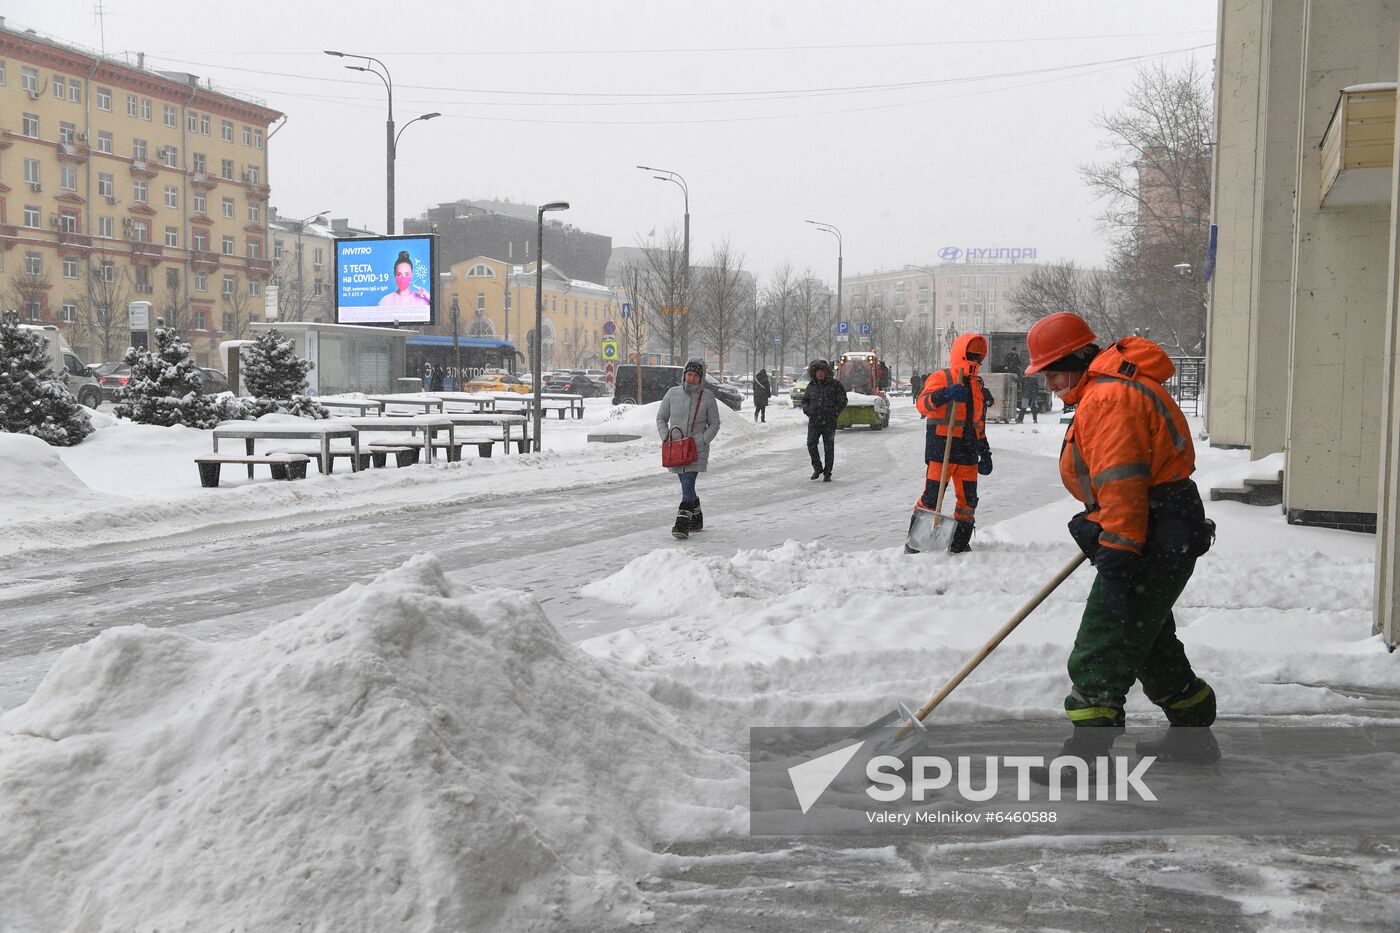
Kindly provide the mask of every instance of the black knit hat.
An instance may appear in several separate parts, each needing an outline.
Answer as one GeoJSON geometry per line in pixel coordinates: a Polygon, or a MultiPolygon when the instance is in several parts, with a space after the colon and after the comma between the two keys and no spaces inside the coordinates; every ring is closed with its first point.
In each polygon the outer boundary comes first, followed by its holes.
{"type": "Polygon", "coordinates": [[[1089,344],[1070,353],[1044,366],[1041,371],[1048,372],[1081,372],[1086,371],[1094,358],[1098,355],[1100,348],[1094,344],[1089,344]]]}
{"type": "Polygon", "coordinates": [[[685,365],[683,372],[687,373],[691,372],[695,372],[703,378],[705,374],[705,366],[702,360],[698,359],[691,359],[685,365]]]}

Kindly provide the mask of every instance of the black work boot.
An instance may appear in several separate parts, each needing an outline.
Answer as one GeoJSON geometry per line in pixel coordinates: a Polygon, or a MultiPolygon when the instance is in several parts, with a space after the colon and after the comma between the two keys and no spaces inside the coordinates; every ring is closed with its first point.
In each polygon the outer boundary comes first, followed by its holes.
{"type": "Polygon", "coordinates": [[[814,481],[818,479],[823,475],[823,471],[821,466],[815,467],[810,479],[814,481]]]}
{"type": "Polygon", "coordinates": [[[970,551],[970,541],[974,527],[974,522],[958,520],[952,536],[949,548],[949,553],[962,553],[970,551]]]}
{"type": "Polygon", "coordinates": [[[1139,740],[1134,747],[1139,756],[1152,756],[1163,762],[1177,762],[1193,764],[1211,764],[1220,760],[1221,752],[1210,727],[1194,727],[1170,726],[1163,735],[1157,738],[1139,740]]]}
{"type": "Polygon", "coordinates": [[[688,539],[691,528],[692,512],[683,506],[678,509],[675,525],[672,530],[673,537],[680,539],[688,539]]]}
{"type": "Polygon", "coordinates": [[[831,472],[824,472],[822,476],[824,482],[831,482],[831,472]]]}
{"type": "Polygon", "coordinates": [[[692,533],[703,530],[703,517],[699,501],[697,500],[691,509],[691,522],[689,530],[692,533]]]}
{"type": "MultiPolygon", "coordinates": [[[[1099,758],[1104,756],[1108,781],[1111,786],[1116,778],[1112,757],[1112,743],[1123,731],[1121,727],[1076,727],[1054,757],[1072,757],[1084,760],[1088,766],[1088,778],[1091,789],[1097,785],[1099,758]]],[[[1051,769],[1048,764],[1044,766],[1035,766],[1029,769],[1029,779],[1040,785],[1049,786],[1051,769]]],[[[1075,780],[1076,773],[1073,768],[1064,768],[1062,772],[1062,781],[1068,783],[1075,780]]]]}

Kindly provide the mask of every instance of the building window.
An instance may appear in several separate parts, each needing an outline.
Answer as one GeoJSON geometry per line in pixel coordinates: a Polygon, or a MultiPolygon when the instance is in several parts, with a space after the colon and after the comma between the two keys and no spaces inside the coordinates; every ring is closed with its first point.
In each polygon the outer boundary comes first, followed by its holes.
{"type": "Polygon", "coordinates": [[[196,192],[194,195],[194,213],[202,215],[207,213],[207,196],[202,192],[196,192]]]}
{"type": "Polygon", "coordinates": [[[284,255],[284,248],[283,241],[279,239],[274,241],[274,258],[275,262],[280,263],[283,261],[284,255]]]}
{"type": "Polygon", "coordinates": [[[27,205],[23,208],[24,226],[31,228],[39,228],[41,219],[41,212],[39,206],[27,205]]]}
{"type": "Polygon", "coordinates": [[[62,273],[64,278],[69,279],[76,279],[78,276],[78,261],[76,256],[64,256],[62,259],[62,273]]]}
{"type": "Polygon", "coordinates": [[[114,179],[112,174],[108,173],[100,173],[98,177],[98,191],[99,195],[108,199],[109,201],[114,199],[114,179]]]}
{"type": "Polygon", "coordinates": [[[207,115],[201,114],[200,119],[200,135],[209,136],[211,131],[210,127],[211,125],[210,117],[207,115]]]}
{"type": "Polygon", "coordinates": [[[262,244],[260,240],[250,239],[246,245],[246,254],[249,259],[261,258],[261,248],[262,244]]]}
{"type": "Polygon", "coordinates": [[[109,216],[103,216],[99,218],[99,231],[98,236],[110,239],[114,237],[114,219],[109,216]]]}
{"type": "Polygon", "coordinates": [[[76,132],[75,125],[68,122],[61,122],[59,132],[59,142],[70,146],[74,145],[76,132]]]}
{"type": "Polygon", "coordinates": [[[60,186],[63,190],[72,191],[76,191],[76,166],[69,164],[63,164],[60,168],[60,186]]]}
{"type": "Polygon", "coordinates": [[[195,272],[195,290],[199,292],[207,292],[208,288],[208,278],[207,273],[201,272],[195,272]]]}
{"type": "Polygon", "coordinates": [[[228,275],[224,275],[222,282],[222,295],[231,297],[236,294],[236,280],[234,276],[228,275]]]}
{"type": "Polygon", "coordinates": [[[138,138],[133,138],[133,161],[145,163],[147,155],[147,144],[146,140],[138,138]]]}
{"type": "Polygon", "coordinates": [[[6,82],[6,68],[4,60],[0,60],[0,86],[3,86],[6,82]]]}
{"type": "Polygon", "coordinates": [[[134,273],[136,291],[140,293],[149,293],[153,290],[150,282],[149,267],[144,265],[136,265],[134,273]]]}
{"type": "Polygon", "coordinates": [[[106,112],[110,112],[112,108],[112,92],[110,88],[102,87],[98,87],[96,95],[97,106],[99,110],[106,112]]]}
{"type": "Polygon", "coordinates": [[[68,87],[68,93],[70,102],[81,103],[81,85],[77,79],[70,79],[68,87]]]}
{"type": "Polygon", "coordinates": [[[32,276],[38,276],[43,274],[42,254],[35,252],[26,252],[24,266],[25,270],[25,274],[32,276]]]}
{"type": "Polygon", "coordinates": [[[148,98],[142,98],[141,105],[141,116],[143,120],[150,121],[152,117],[152,101],[148,98]]]}
{"type": "Polygon", "coordinates": [[[27,315],[29,320],[36,322],[41,320],[41,314],[42,308],[40,300],[36,298],[31,298],[26,303],[27,315]]]}
{"type": "Polygon", "coordinates": [[[234,202],[232,198],[224,197],[221,202],[222,217],[231,219],[235,216],[234,211],[234,202]]]}
{"type": "Polygon", "coordinates": [[[60,315],[60,320],[66,323],[73,323],[76,321],[77,311],[76,304],[71,300],[66,300],[61,304],[60,315]]]}
{"type": "Polygon", "coordinates": [[[113,154],[113,137],[111,131],[99,131],[97,138],[97,151],[101,153],[113,154]]]}
{"type": "Polygon", "coordinates": [[[248,284],[249,286],[249,295],[252,297],[259,297],[261,294],[261,284],[258,280],[250,279],[248,284]]]}
{"type": "Polygon", "coordinates": [[[254,130],[253,135],[253,143],[255,149],[263,149],[263,130],[254,130]]]}
{"type": "Polygon", "coordinates": [[[232,180],[234,176],[234,161],[225,159],[221,161],[221,178],[228,180],[232,180]]]}
{"type": "Polygon", "coordinates": [[[321,270],[323,263],[323,247],[316,247],[313,251],[313,260],[314,268],[317,272],[321,270]]]}
{"type": "Polygon", "coordinates": [[[142,179],[135,179],[133,182],[133,200],[139,203],[147,203],[148,197],[148,189],[147,182],[142,179]]]}
{"type": "Polygon", "coordinates": [[[222,316],[222,330],[225,332],[232,332],[234,327],[234,315],[230,312],[224,312],[222,316]]]}
{"type": "Polygon", "coordinates": [[[194,316],[194,330],[204,331],[208,329],[207,312],[205,309],[196,309],[194,316]]]}
{"type": "Polygon", "coordinates": [[[323,292],[323,285],[322,281],[318,280],[314,282],[313,293],[313,297],[321,297],[323,292]]]}
{"type": "Polygon", "coordinates": [[[178,158],[178,148],[171,146],[167,146],[163,151],[163,162],[167,168],[177,168],[178,158]]]}
{"type": "Polygon", "coordinates": [[[53,97],[59,100],[64,100],[66,93],[66,82],[64,78],[60,76],[54,76],[52,80],[52,87],[53,97]]]}
{"type": "Polygon", "coordinates": [[[31,185],[37,184],[41,182],[40,167],[39,161],[34,159],[25,159],[23,162],[23,169],[24,181],[31,185]]]}
{"type": "Polygon", "coordinates": [[[131,226],[132,230],[131,239],[135,242],[144,243],[149,242],[149,231],[148,224],[144,221],[134,221],[131,226]]]}
{"type": "Polygon", "coordinates": [[[176,187],[168,185],[164,187],[164,203],[167,208],[174,209],[178,209],[178,191],[176,187]]]}
{"type": "Polygon", "coordinates": [[[228,142],[233,142],[234,138],[233,133],[233,123],[229,121],[225,120],[221,122],[221,140],[228,142]]]}
{"type": "Polygon", "coordinates": [[[38,74],[37,70],[31,67],[22,67],[22,89],[33,94],[38,94],[38,74]]]}
{"type": "Polygon", "coordinates": [[[193,171],[200,174],[206,173],[206,156],[202,153],[195,153],[193,156],[193,171]]]}
{"type": "Polygon", "coordinates": [[[252,142],[252,132],[251,127],[245,125],[242,129],[243,144],[246,145],[251,146],[252,142]]]}
{"type": "Polygon", "coordinates": [[[192,233],[193,241],[193,249],[203,252],[208,250],[208,237],[206,233],[199,231],[192,233]]]}
{"type": "Polygon", "coordinates": [[[136,117],[138,114],[138,100],[136,95],[128,94],[127,97],[127,112],[129,117],[136,117]]]}
{"type": "Polygon", "coordinates": [[[249,203],[247,206],[248,219],[250,223],[260,223],[260,206],[256,203],[249,203]]]}
{"type": "Polygon", "coordinates": [[[34,138],[38,138],[40,130],[39,119],[37,115],[26,113],[22,115],[22,134],[27,137],[34,138]]]}
{"type": "Polygon", "coordinates": [[[177,227],[171,226],[166,226],[165,231],[165,246],[174,248],[178,248],[179,244],[179,232],[177,227]]]}
{"type": "Polygon", "coordinates": [[[186,129],[188,133],[198,133],[198,114],[193,111],[187,111],[186,129]]]}
{"type": "Polygon", "coordinates": [[[260,182],[260,168],[256,165],[249,165],[245,174],[247,181],[251,183],[256,184],[260,182]]]}
{"type": "Polygon", "coordinates": [[[163,121],[165,126],[175,129],[178,125],[178,117],[177,108],[171,104],[163,104],[163,121]]]}
{"type": "Polygon", "coordinates": [[[169,289],[178,289],[179,283],[179,270],[172,268],[167,268],[166,273],[166,284],[169,289]]]}
{"type": "Polygon", "coordinates": [[[222,254],[231,256],[235,254],[235,242],[234,237],[226,235],[222,237],[222,254]]]}
{"type": "Polygon", "coordinates": [[[486,297],[484,293],[478,292],[476,298],[476,310],[483,313],[486,309],[485,299],[486,297]]]}

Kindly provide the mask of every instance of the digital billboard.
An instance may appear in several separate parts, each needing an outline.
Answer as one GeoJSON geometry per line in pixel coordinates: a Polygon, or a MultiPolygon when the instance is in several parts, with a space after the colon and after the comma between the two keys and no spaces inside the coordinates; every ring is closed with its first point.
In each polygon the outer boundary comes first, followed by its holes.
{"type": "Polygon", "coordinates": [[[342,324],[378,325],[407,324],[430,324],[434,322],[432,290],[435,279],[433,236],[367,237],[335,240],[336,270],[336,322],[342,324]]]}

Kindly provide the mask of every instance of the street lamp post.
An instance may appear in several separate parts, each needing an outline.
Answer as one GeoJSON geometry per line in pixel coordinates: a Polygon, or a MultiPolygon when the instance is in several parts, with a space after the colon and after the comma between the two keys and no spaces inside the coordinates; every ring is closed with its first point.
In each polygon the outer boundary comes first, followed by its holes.
{"type": "Polygon", "coordinates": [[[684,202],[683,280],[682,286],[681,355],[688,360],[688,323],[690,275],[689,249],[690,243],[690,215],[688,201],[688,185],[680,174],[669,170],[637,165],[638,169],[656,173],[655,179],[677,184],[683,190],[684,202]]]}
{"type": "Polygon", "coordinates": [[[373,74],[381,80],[386,89],[388,104],[386,124],[386,232],[391,236],[395,231],[395,164],[398,139],[411,123],[441,116],[439,112],[422,114],[407,123],[396,135],[392,99],[392,80],[387,66],[376,57],[355,53],[349,53],[333,50],[325,50],[324,54],[341,58],[354,58],[374,63],[380,70],[368,66],[346,65],[347,69],[373,74]]]}
{"type": "Polygon", "coordinates": [[[302,241],[305,225],[313,220],[318,220],[329,211],[320,211],[306,217],[297,222],[296,260],[297,268],[297,303],[296,308],[297,320],[303,319],[306,307],[304,299],[304,266],[302,241]]]}
{"type": "Polygon", "coordinates": [[[569,202],[558,201],[544,204],[538,208],[537,216],[536,291],[535,330],[532,351],[532,381],[534,402],[533,411],[533,450],[537,452],[541,451],[541,433],[542,421],[541,402],[543,323],[542,277],[543,261],[543,220],[545,212],[566,210],[570,208],[569,202]]]}
{"type": "Polygon", "coordinates": [[[896,327],[896,355],[894,373],[892,382],[892,386],[897,386],[900,382],[900,378],[899,374],[901,353],[902,327],[903,319],[896,318],[892,322],[896,327]]]}
{"type": "Polygon", "coordinates": [[[838,241],[838,266],[837,289],[837,321],[843,320],[842,313],[842,288],[843,266],[843,240],[839,229],[828,223],[811,220],[804,221],[834,235],[838,241]]]}
{"type": "Polygon", "coordinates": [[[941,335],[938,330],[937,319],[937,279],[933,269],[926,266],[914,264],[905,264],[904,268],[908,270],[921,271],[930,276],[930,318],[929,323],[934,342],[933,350],[934,356],[932,363],[936,365],[941,356],[941,335]]]}
{"type": "Polygon", "coordinates": [[[459,323],[460,309],[458,295],[454,292],[450,309],[450,315],[452,323],[453,348],[454,352],[454,388],[458,391],[462,390],[456,383],[460,381],[461,375],[459,337],[459,323]]]}

